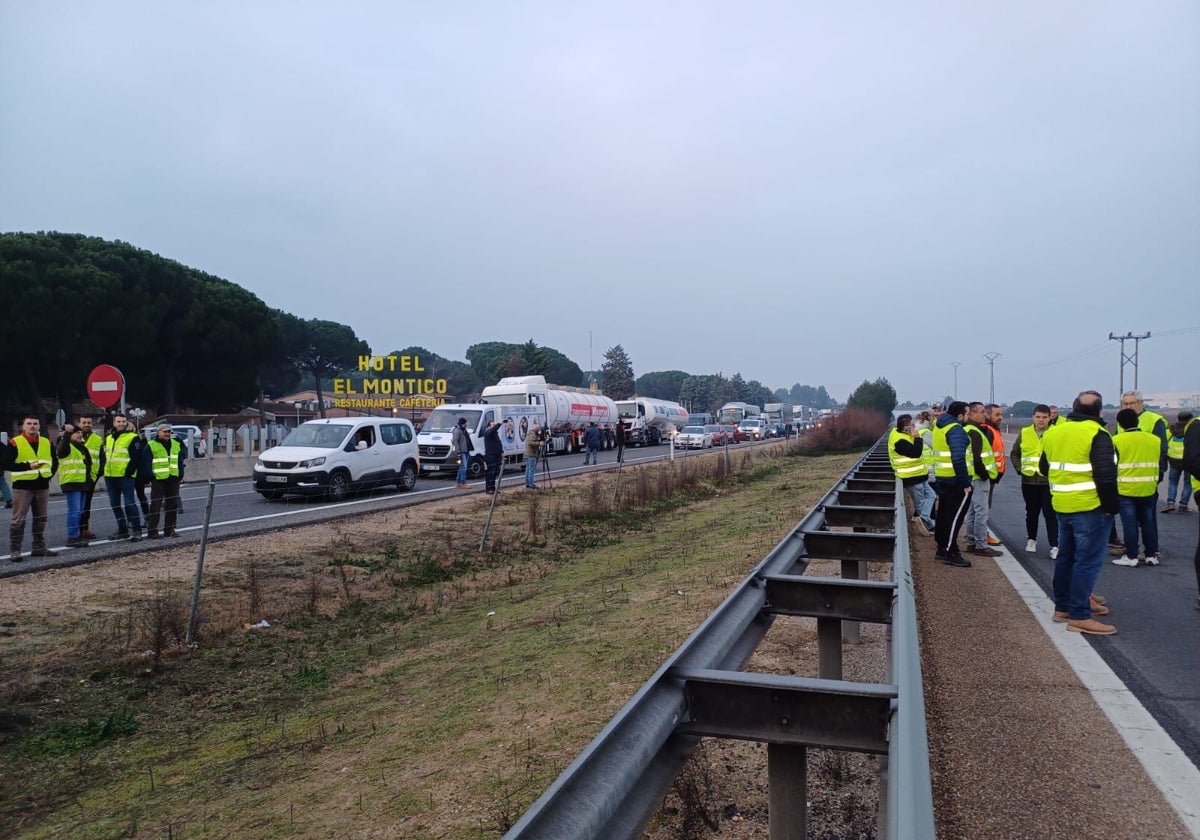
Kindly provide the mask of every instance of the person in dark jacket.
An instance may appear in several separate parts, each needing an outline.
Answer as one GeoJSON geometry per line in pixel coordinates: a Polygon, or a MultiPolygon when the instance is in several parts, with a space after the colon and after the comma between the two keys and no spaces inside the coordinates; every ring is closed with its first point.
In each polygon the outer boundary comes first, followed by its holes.
{"type": "MultiPolygon", "coordinates": [[[[1189,476],[1190,484],[1194,494],[1200,490],[1200,421],[1193,419],[1188,422],[1184,435],[1184,443],[1182,464],[1189,476]]],[[[1198,541],[1194,559],[1194,566],[1199,590],[1200,588],[1200,539],[1198,541]]],[[[1200,593],[1195,606],[1200,610],[1200,593]]]]}
{"type": "Polygon", "coordinates": [[[957,543],[958,533],[964,521],[972,490],[971,480],[967,467],[969,444],[968,436],[962,424],[966,419],[968,407],[964,401],[953,401],[937,419],[933,432],[936,485],[938,504],[935,525],[937,547],[936,558],[947,564],[962,567],[969,567],[972,563],[962,555],[957,543]]]}
{"type": "Polygon", "coordinates": [[[89,488],[93,486],[92,482],[93,468],[91,453],[85,444],[83,430],[69,423],[64,425],[57,449],[59,464],[59,483],[67,505],[67,535],[66,546],[71,547],[85,547],[90,543],[82,531],[82,516],[89,488]]]}
{"type": "Polygon", "coordinates": [[[928,536],[936,526],[931,516],[935,495],[928,482],[928,471],[925,465],[923,440],[917,433],[911,415],[903,414],[896,420],[895,433],[889,435],[889,445],[895,456],[889,451],[889,458],[913,504],[912,521],[919,523],[928,536]],[[917,463],[906,462],[901,459],[911,459],[917,463]],[[909,471],[912,475],[903,475],[909,471]]]}
{"type": "Polygon", "coordinates": [[[147,538],[152,539],[160,538],[158,527],[160,516],[165,510],[164,527],[161,536],[171,538],[178,536],[176,529],[180,488],[182,477],[182,453],[187,446],[172,436],[172,428],[168,423],[157,426],[155,438],[142,447],[139,474],[147,479],[151,486],[151,500],[147,516],[147,538]]]}
{"type": "Polygon", "coordinates": [[[45,544],[45,531],[48,519],[49,488],[50,478],[58,468],[58,457],[48,439],[40,435],[40,421],[36,416],[27,415],[23,418],[21,434],[9,440],[0,459],[0,468],[12,473],[13,508],[10,526],[10,561],[15,562],[21,561],[26,518],[32,509],[32,527],[33,545],[31,554],[35,557],[47,557],[56,555],[45,544]]]}
{"type": "Polygon", "coordinates": [[[500,437],[501,432],[508,426],[507,432],[512,435],[511,420],[503,423],[489,422],[484,434],[485,474],[485,492],[490,493],[495,492],[498,478],[503,460],[503,443],[500,437]]]}
{"type": "Polygon", "coordinates": [[[600,429],[594,421],[589,423],[583,437],[583,441],[585,445],[585,458],[584,465],[593,464],[598,464],[598,454],[602,440],[602,434],[600,429]]]}
{"type": "Polygon", "coordinates": [[[1053,505],[1059,522],[1059,551],[1053,578],[1054,622],[1067,622],[1069,631],[1109,636],[1117,631],[1115,627],[1097,621],[1093,615],[1107,615],[1107,606],[1097,608],[1090,595],[1104,563],[1107,537],[1114,517],[1120,510],[1115,452],[1111,435],[1101,422],[1102,397],[1098,391],[1083,391],[1075,400],[1066,422],[1055,427],[1044,435],[1040,471],[1049,478],[1053,505]]]}

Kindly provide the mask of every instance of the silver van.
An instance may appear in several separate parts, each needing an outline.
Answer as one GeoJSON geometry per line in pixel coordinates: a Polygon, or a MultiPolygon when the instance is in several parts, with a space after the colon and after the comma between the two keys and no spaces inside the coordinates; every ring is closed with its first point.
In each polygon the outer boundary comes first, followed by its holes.
{"type": "Polygon", "coordinates": [[[267,500],[278,499],[287,494],[323,495],[333,502],[341,501],[353,492],[394,484],[402,491],[412,491],[419,474],[419,456],[414,427],[408,420],[401,418],[329,418],[305,422],[290,433],[279,446],[265,450],[256,461],[253,473],[253,488],[267,500]]]}

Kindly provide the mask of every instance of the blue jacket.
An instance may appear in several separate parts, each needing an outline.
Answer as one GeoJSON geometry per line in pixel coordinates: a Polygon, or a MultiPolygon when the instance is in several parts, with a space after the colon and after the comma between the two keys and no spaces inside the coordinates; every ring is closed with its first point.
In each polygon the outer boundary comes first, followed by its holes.
{"type": "Polygon", "coordinates": [[[602,442],[602,436],[599,427],[593,425],[586,428],[583,439],[588,448],[599,448],[602,442]]]}
{"type": "MultiPolygon", "coordinates": [[[[967,454],[970,447],[969,437],[960,424],[957,428],[950,429],[947,433],[947,443],[950,450],[952,463],[955,473],[954,484],[959,487],[966,488],[971,487],[971,481],[967,468],[967,454]]],[[[943,413],[937,419],[936,426],[942,428],[957,423],[956,418],[948,413],[943,413]]],[[[938,478],[939,484],[949,480],[938,478]]]]}

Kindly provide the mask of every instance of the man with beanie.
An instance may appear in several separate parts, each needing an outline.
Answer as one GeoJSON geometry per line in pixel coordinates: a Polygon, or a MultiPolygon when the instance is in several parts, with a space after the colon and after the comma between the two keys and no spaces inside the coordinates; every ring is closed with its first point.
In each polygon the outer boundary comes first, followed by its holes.
{"type": "Polygon", "coordinates": [[[22,424],[22,433],[9,440],[3,454],[0,469],[8,470],[12,475],[12,489],[13,503],[10,527],[10,561],[15,562],[23,560],[22,549],[26,519],[32,509],[32,557],[50,557],[57,554],[46,546],[45,531],[48,519],[49,491],[50,478],[58,469],[58,457],[48,439],[40,435],[40,420],[32,415],[25,415],[22,424]]]}
{"type": "Polygon", "coordinates": [[[1118,490],[1120,498],[1120,511],[1125,549],[1124,555],[1113,559],[1115,565],[1134,567],[1138,566],[1139,528],[1145,548],[1145,563],[1155,567],[1160,561],[1157,525],[1155,514],[1158,500],[1157,487],[1166,468],[1166,456],[1156,435],[1139,427],[1139,414],[1130,407],[1118,411],[1117,422],[1121,432],[1114,437],[1113,444],[1117,453],[1118,490]]]}
{"type": "Polygon", "coordinates": [[[1066,421],[1044,437],[1039,470],[1048,477],[1053,505],[1059,521],[1059,552],[1053,578],[1054,622],[1066,622],[1069,631],[1099,635],[1113,635],[1117,628],[1099,621],[1093,615],[1107,615],[1108,609],[1092,602],[1091,593],[1102,567],[1112,517],[1120,511],[1114,448],[1112,438],[1101,422],[1102,397],[1098,391],[1080,392],[1066,421]]]}
{"type": "Polygon", "coordinates": [[[937,419],[932,433],[934,465],[938,505],[935,521],[935,534],[937,545],[936,558],[949,565],[960,567],[971,567],[971,561],[963,557],[957,543],[957,537],[964,520],[972,491],[971,480],[966,461],[969,445],[968,436],[962,425],[967,415],[968,405],[961,401],[953,401],[937,419]]]}

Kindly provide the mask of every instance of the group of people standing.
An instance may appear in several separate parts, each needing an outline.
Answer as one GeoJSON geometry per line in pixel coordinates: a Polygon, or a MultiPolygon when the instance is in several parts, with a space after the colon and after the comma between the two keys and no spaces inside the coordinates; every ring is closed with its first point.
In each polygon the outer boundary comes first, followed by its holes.
{"type": "MultiPolygon", "coordinates": [[[[1026,516],[1027,552],[1036,553],[1039,520],[1044,521],[1054,569],[1054,620],[1077,632],[1111,636],[1117,629],[1096,619],[1109,615],[1107,602],[1092,591],[1108,550],[1117,566],[1157,566],[1162,561],[1156,518],[1158,514],[1189,513],[1189,500],[1200,488],[1200,424],[1186,411],[1170,426],[1162,416],[1146,409],[1138,391],[1125,392],[1112,433],[1102,421],[1103,399],[1097,391],[1081,391],[1064,419],[1053,406],[1036,405],[1032,424],[1021,429],[1005,459],[998,406],[953,401],[934,420],[931,413],[900,416],[889,438],[889,456],[913,503],[913,519],[925,530],[932,524],[937,544],[936,557],[951,566],[971,566],[958,547],[958,535],[965,522],[968,553],[997,557],[999,541],[988,532],[987,519],[993,489],[1011,462],[1020,474],[1026,516]],[[1158,511],[1158,485],[1169,475],[1166,505],[1158,511]],[[1117,532],[1116,517],[1122,521],[1121,536],[1117,532]]],[[[1200,585],[1200,540],[1194,560],[1198,589],[1200,585]]]]}
{"type": "Polygon", "coordinates": [[[32,557],[51,557],[57,553],[46,544],[50,481],[56,474],[67,505],[66,547],[82,548],[98,537],[91,529],[92,500],[100,478],[104,478],[104,486],[117,527],[109,540],[175,537],[179,505],[179,489],[185,469],[185,446],[173,436],[170,424],[159,424],[153,440],[145,441],[123,414],[116,414],[106,436],[94,433],[92,417],[79,417],[75,423],[64,423],[57,445],[41,434],[40,418],[29,414],[23,418],[21,431],[0,450],[0,477],[6,472],[11,476],[10,560],[20,563],[27,520],[32,518],[32,557]],[[144,482],[151,486],[151,499],[148,504],[138,495],[144,482]],[[142,513],[146,515],[147,530],[143,532],[142,513]],[[161,516],[165,525],[161,533],[158,528],[161,516]]]}

